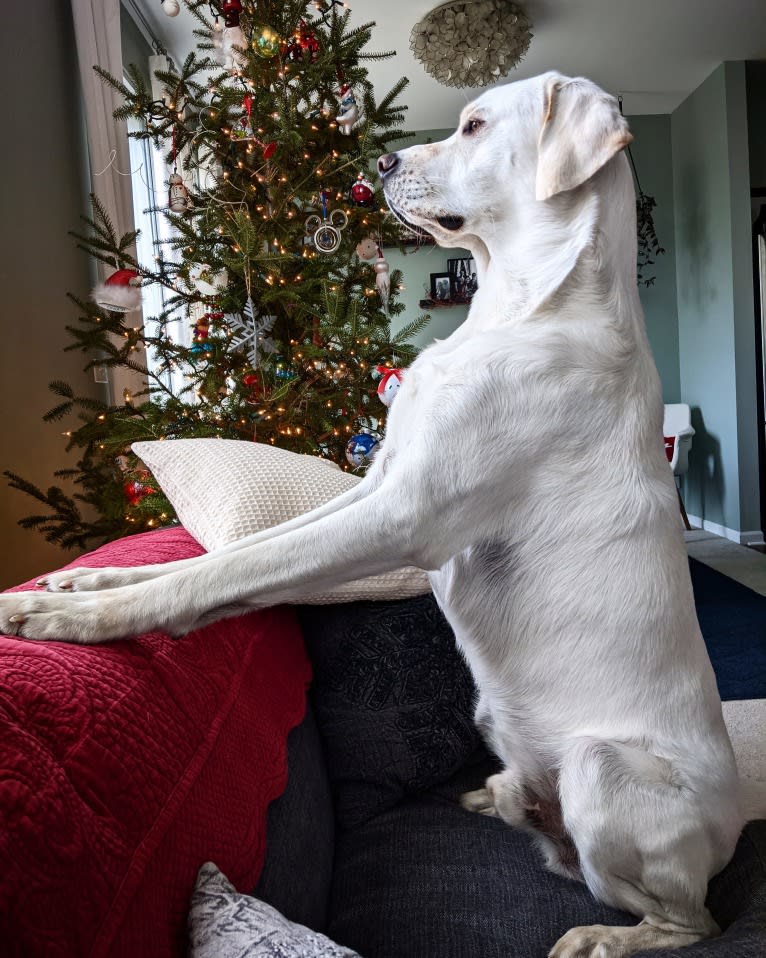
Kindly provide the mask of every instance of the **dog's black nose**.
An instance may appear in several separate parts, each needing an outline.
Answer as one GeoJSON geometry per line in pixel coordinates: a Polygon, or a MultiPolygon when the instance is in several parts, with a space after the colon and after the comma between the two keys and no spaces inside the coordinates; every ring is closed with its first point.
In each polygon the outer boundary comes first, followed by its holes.
{"type": "Polygon", "coordinates": [[[377,162],[377,166],[380,177],[383,179],[392,172],[399,165],[399,155],[396,153],[389,153],[380,157],[377,162]]]}

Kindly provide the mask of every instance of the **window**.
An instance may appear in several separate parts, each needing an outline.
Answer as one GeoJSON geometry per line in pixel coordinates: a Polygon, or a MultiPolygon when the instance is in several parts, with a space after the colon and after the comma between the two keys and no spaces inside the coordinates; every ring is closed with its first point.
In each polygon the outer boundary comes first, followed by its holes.
{"type": "MultiPolygon", "coordinates": [[[[138,260],[141,265],[156,271],[161,260],[174,260],[177,255],[172,249],[170,243],[173,231],[170,222],[155,208],[164,206],[167,201],[166,187],[167,169],[161,151],[155,148],[151,140],[129,137],[130,163],[135,225],[139,232],[136,243],[138,260]]],[[[156,335],[159,327],[157,319],[166,309],[172,293],[160,284],[154,283],[142,289],[144,323],[149,335],[156,335]]],[[[166,332],[173,341],[185,346],[191,345],[191,330],[184,308],[179,308],[166,326],[166,332]]],[[[178,369],[162,372],[162,382],[176,393],[183,387],[183,371],[178,369]]],[[[146,128],[143,118],[130,118],[128,122],[128,133],[146,128]]],[[[152,372],[156,372],[157,357],[150,352],[147,356],[147,364],[152,372]]]]}

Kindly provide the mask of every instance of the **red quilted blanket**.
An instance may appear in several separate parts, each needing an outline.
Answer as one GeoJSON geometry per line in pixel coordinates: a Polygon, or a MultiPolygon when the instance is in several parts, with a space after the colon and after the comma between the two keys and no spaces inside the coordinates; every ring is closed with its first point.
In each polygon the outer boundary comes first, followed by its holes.
{"type": "MultiPolygon", "coordinates": [[[[287,733],[303,718],[310,668],[292,610],[277,608],[214,624],[175,641],[160,632],[102,646],[88,647],[0,638],[0,952],[6,958],[80,958],[102,956],[161,958],[183,954],[186,910],[198,867],[207,859],[216,862],[241,891],[253,890],[264,858],[266,806],[285,788],[287,733]]],[[[183,529],[175,528],[122,539],[76,561],[71,566],[141,565],[199,554],[203,550],[183,529]]]]}

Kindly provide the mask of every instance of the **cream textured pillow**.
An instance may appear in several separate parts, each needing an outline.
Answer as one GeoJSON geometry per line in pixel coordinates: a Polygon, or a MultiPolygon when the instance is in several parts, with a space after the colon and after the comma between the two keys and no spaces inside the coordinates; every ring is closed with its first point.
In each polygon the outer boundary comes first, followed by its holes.
{"type": "MultiPolygon", "coordinates": [[[[230,542],[279,524],[313,509],[353,487],[360,479],[341,470],[331,461],[312,456],[296,454],[267,444],[212,438],[135,442],[131,448],[142,459],[173,506],[182,525],[209,552],[230,542]]],[[[305,598],[302,604],[326,604],[364,600],[402,599],[427,593],[430,589],[426,573],[408,566],[396,571],[340,585],[329,592],[317,593],[305,598]]]]}

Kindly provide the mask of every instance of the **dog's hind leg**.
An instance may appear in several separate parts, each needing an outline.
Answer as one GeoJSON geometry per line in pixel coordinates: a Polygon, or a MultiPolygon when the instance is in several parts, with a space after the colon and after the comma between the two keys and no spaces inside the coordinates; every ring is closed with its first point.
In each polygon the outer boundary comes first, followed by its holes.
{"type": "Polygon", "coordinates": [[[484,788],[461,795],[460,803],[467,810],[500,818],[511,826],[523,829],[530,835],[537,846],[549,870],[564,877],[582,880],[578,864],[577,851],[563,827],[558,796],[550,784],[533,786],[526,782],[522,772],[515,768],[508,768],[488,778],[484,788]]]}
{"type": "Polygon", "coordinates": [[[577,847],[584,879],[595,898],[639,916],[643,920],[636,926],[592,926],[570,929],[553,947],[548,958],[624,958],[638,951],[656,948],[675,948],[717,935],[720,931],[705,906],[708,880],[733,853],[732,832],[703,817],[704,799],[679,779],[670,761],[623,743],[583,739],[574,743],[563,760],[559,783],[564,824],[577,847]]]}

